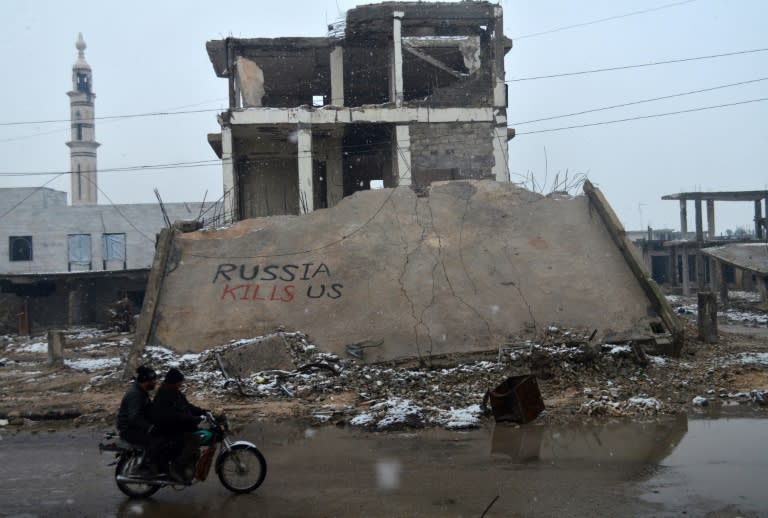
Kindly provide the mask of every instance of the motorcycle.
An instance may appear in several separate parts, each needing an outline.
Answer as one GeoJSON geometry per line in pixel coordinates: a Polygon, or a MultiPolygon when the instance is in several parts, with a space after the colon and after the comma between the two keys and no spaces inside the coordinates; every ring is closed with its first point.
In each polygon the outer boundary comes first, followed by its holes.
{"type": "Polygon", "coordinates": [[[199,439],[200,454],[191,477],[175,477],[167,474],[150,477],[141,474],[140,468],[144,455],[143,447],[125,442],[112,432],[105,435],[106,442],[98,444],[100,452],[115,452],[116,461],[109,465],[115,465],[115,480],[118,487],[124,494],[132,498],[147,498],[165,486],[189,486],[195,483],[204,481],[208,477],[215,456],[215,470],[222,485],[234,493],[248,493],[259,487],[266,477],[267,467],[264,457],[255,445],[246,441],[230,441],[229,436],[229,427],[226,417],[222,416],[217,417],[209,412],[204,415],[202,422],[208,427],[200,429],[195,432],[199,439]]]}

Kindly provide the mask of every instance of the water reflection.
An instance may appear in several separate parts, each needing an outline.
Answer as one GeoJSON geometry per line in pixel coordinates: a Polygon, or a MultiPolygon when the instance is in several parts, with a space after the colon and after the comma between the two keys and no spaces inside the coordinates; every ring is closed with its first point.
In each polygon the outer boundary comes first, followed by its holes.
{"type": "Polygon", "coordinates": [[[578,462],[584,464],[607,464],[640,465],[657,464],[670,455],[689,430],[687,415],[681,414],[670,418],[643,422],[616,420],[600,423],[591,422],[544,426],[537,424],[532,424],[516,427],[497,424],[493,432],[490,454],[507,457],[515,462],[528,463],[534,462],[559,463],[578,462]]]}

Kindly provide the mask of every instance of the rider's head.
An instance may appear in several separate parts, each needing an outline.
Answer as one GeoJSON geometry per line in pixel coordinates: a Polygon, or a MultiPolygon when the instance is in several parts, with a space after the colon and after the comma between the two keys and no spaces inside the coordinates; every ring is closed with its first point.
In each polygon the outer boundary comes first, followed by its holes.
{"type": "Polygon", "coordinates": [[[144,390],[149,391],[154,390],[157,377],[156,372],[150,367],[143,365],[136,368],[136,381],[144,390]]]}
{"type": "Polygon", "coordinates": [[[185,379],[183,373],[179,369],[175,368],[171,368],[167,373],[164,379],[164,385],[174,386],[177,388],[179,388],[185,379]]]}

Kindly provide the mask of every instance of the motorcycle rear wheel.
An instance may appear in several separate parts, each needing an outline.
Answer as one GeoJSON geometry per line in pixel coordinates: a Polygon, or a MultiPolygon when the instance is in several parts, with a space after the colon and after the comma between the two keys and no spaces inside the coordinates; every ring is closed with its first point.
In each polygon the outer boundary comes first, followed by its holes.
{"type": "Polygon", "coordinates": [[[233,446],[230,450],[223,453],[217,460],[216,469],[220,482],[229,490],[235,493],[248,493],[259,487],[265,479],[267,471],[267,464],[261,452],[255,447],[241,444],[233,446]]]}
{"type": "Polygon", "coordinates": [[[115,474],[117,486],[124,494],[132,498],[147,498],[159,490],[161,486],[139,483],[133,483],[118,481],[116,476],[131,476],[136,470],[141,460],[141,456],[137,455],[122,455],[117,464],[115,474]]]}

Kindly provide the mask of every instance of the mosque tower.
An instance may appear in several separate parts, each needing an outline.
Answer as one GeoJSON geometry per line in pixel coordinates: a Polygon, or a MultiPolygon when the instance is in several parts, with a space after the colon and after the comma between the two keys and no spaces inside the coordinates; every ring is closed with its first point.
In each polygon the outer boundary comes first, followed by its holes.
{"type": "Polygon", "coordinates": [[[71,164],[71,199],[72,205],[96,205],[98,200],[97,175],[97,159],[96,150],[100,144],[95,141],[94,106],[95,95],[92,91],[92,71],[85,59],[84,53],[86,45],[81,32],[75,45],[78,51],[78,58],[73,66],[72,81],[72,90],[67,93],[70,99],[71,117],[71,139],[66,145],[70,148],[71,164]]]}

